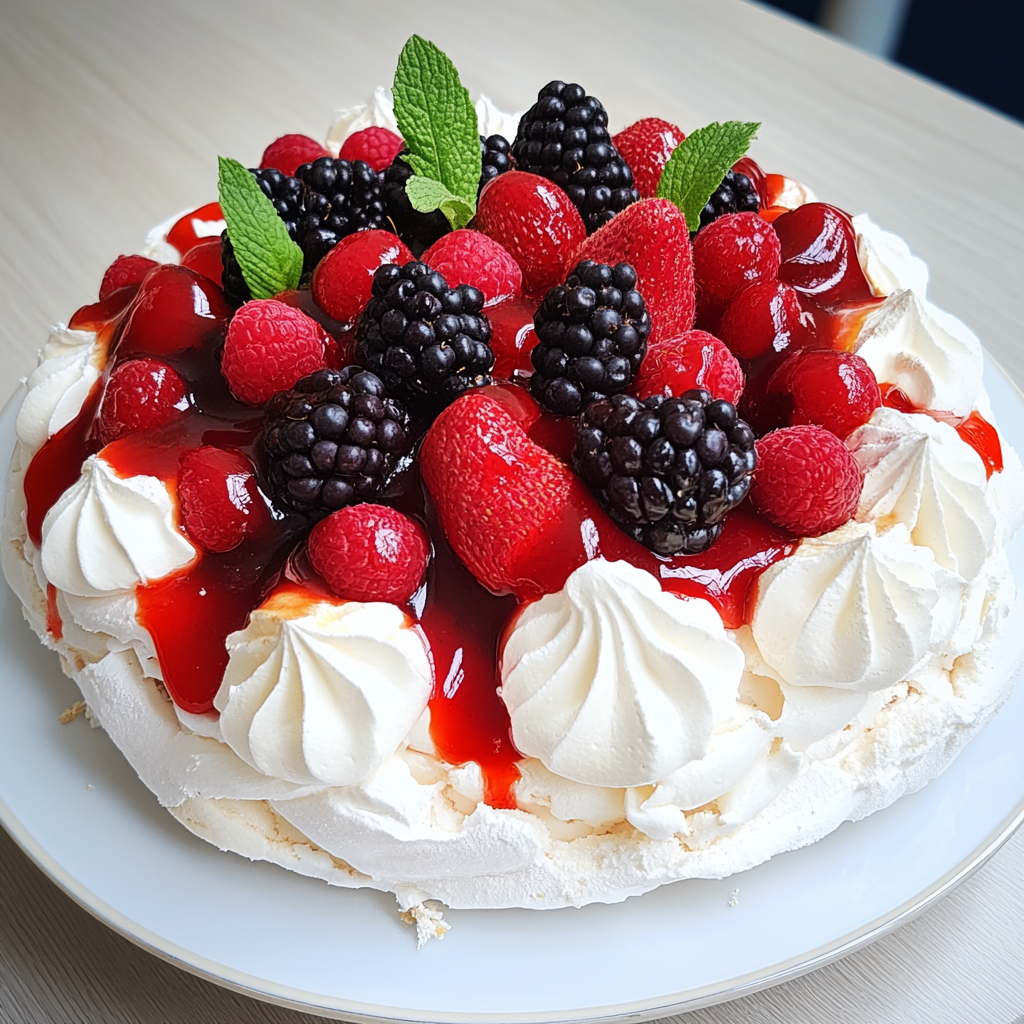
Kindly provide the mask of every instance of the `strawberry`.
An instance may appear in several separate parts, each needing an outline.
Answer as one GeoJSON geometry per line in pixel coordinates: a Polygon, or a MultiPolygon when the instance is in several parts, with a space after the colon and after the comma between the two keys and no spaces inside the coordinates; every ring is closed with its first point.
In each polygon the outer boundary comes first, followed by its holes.
{"type": "Polygon", "coordinates": [[[542,294],[563,279],[575,250],[587,235],[580,213],[563,190],[538,175],[513,170],[499,175],[488,183],[481,193],[473,227],[502,245],[521,268],[523,292],[530,295],[542,294]]]}
{"type": "Polygon", "coordinates": [[[380,265],[392,263],[402,265],[413,260],[413,254],[393,232],[377,229],[356,232],[345,237],[321,260],[313,274],[312,293],[316,304],[333,319],[345,323],[353,323],[370,299],[374,272],[380,265]]]}
{"type": "Polygon", "coordinates": [[[190,404],[185,384],[180,376],[167,364],[153,358],[139,358],[124,361],[117,365],[107,382],[98,416],[98,434],[102,444],[107,445],[122,437],[140,430],[153,430],[173,420],[188,410],[190,404]]]}
{"type": "Polygon", "coordinates": [[[570,268],[584,258],[611,265],[624,261],[634,267],[638,276],[637,288],[643,296],[652,321],[652,330],[649,343],[679,335],[693,327],[695,308],[693,266],[688,230],[683,213],[671,202],[664,199],[644,199],[629,206],[583,242],[576,254],[569,262],[570,268]]]}
{"type": "Polygon", "coordinates": [[[425,530],[420,524],[395,509],[377,504],[361,503],[338,510],[316,525],[309,536],[308,553],[311,564],[339,597],[354,601],[379,601],[401,604],[408,602],[423,582],[429,554],[429,541],[425,530]]]}
{"type": "Polygon", "coordinates": [[[159,265],[156,261],[140,255],[120,255],[105,271],[99,290],[99,298],[101,302],[108,298],[114,291],[132,285],[140,284],[152,269],[159,265]]]}
{"type": "Polygon", "coordinates": [[[293,177],[298,167],[304,163],[311,162],[321,157],[328,157],[332,155],[319,143],[310,137],[300,134],[287,134],[277,139],[268,146],[263,154],[260,165],[260,169],[275,168],[286,176],[293,177]]]}
{"type": "Polygon", "coordinates": [[[614,136],[611,141],[629,165],[633,173],[634,183],[642,198],[655,198],[664,167],[675,148],[686,138],[680,127],[659,118],[649,117],[636,122],[614,136]]]}
{"type": "Polygon", "coordinates": [[[814,537],[830,532],[850,520],[855,513],[862,488],[862,477],[854,457],[842,442],[828,430],[813,425],[802,425],[775,430],[757,442],[757,469],[749,497],[758,512],[775,525],[803,537],[814,537]]]}
{"type": "Polygon", "coordinates": [[[221,370],[233,394],[242,401],[252,405],[261,405],[278,392],[291,388],[299,379],[324,367],[327,338],[321,326],[303,312],[275,299],[249,301],[236,312],[229,325],[223,351],[221,370]]]}
{"type": "Polygon", "coordinates": [[[460,229],[443,236],[422,254],[421,261],[442,274],[450,288],[465,284],[478,288],[485,296],[485,308],[520,294],[522,285],[522,273],[514,258],[497,242],[476,230],[460,229]]]}
{"type": "Polygon", "coordinates": [[[673,397],[695,388],[705,388],[715,397],[736,404],[743,390],[745,379],[739,363],[722,341],[707,332],[692,329],[674,338],[664,339],[650,346],[630,391],[638,398],[645,399],[655,394],[673,397]]]}
{"type": "Polygon", "coordinates": [[[383,127],[372,126],[365,129],[355,132],[346,139],[341,148],[338,158],[350,161],[361,160],[369,165],[375,172],[379,173],[389,167],[403,147],[403,141],[400,136],[383,127]]]}
{"type": "Polygon", "coordinates": [[[182,524],[192,540],[205,550],[217,553],[229,551],[241,544],[245,536],[268,525],[270,521],[268,510],[259,492],[252,463],[239,452],[208,446],[204,446],[183,452],[179,459],[178,494],[181,507],[182,524]]]}
{"type": "Polygon", "coordinates": [[[718,334],[733,353],[741,359],[753,359],[771,350],[779,352],[789,348],[802,348],[813,342],[816,332],[815,314],[803,309],[799,294],[789,285],[776,281],[764,281],[749,285],[741,290],[728,305],[720,320],[718,334]]]}

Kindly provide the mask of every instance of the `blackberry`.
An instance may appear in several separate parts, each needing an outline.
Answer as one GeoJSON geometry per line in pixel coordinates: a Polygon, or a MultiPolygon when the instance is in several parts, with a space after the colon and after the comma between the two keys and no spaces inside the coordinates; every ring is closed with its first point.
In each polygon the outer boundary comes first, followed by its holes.
{"type": "Polygon", "coordinates": [[[381,191],[387,219],[392,229],[402,240],[417,258],[438,239],[452,230],[446,217],[438,210],[427,213],[421,213],[413,208],[405,190],[405,185],[413,173],[400,154],[383,173],[381,179],[381,191]]]}
{"type": "Polygon", "coordinates": [[[299,380],[293,389],[276,394],[267,404],[263,443],[268,459],[268,469],[274,505],[280,510],[296,512],[313,521],[339,508],[369,500],[382,489],[397,460],[409,448],[409,416],[401,403],[388,396],[381,379],[355,365],[341,370],[322,369],[299,380]]]}
{"type": "Polygon", "coordinates": [[[442,274],[415,260],[400,267],[391,263],[381,266],[374,273],[371,298],[359,319],[356,334],[356,361],[382,379],[390,393],[411,401],[433,397],[445,404],[467,389],[490,382],[488,375],[494,364],[494,353],[489,345],[491,326],[483,311],[484,295],[469,284],[450,289],[442,274]]]}
{"type": "Polygon", "coordinates": [[[562,284],[549,290],[533,319],[539,341],[530,354],[536,371],[530,379],[530,390],[540,404],[559,415],[576,415],[587,403],[624,391],[634,377],[645,354],[652,324],[642,296],[636,289],[637,274],[629,264],[619,263],[612,267],[587,260],[581,261],[562,284]]]}
{"type": "Polygon", "coordinates": [[[590,403],[577,421],[572,463],[613,519],[657,555],[696,554],[708,548],[721,534],[724,517],[747,496],[756,464],[754,433],[738,416],[734,405],[695,388],[678,397],[653,396],[643,401],[622,394],[590,403]]]}
{"type": "Polygon", "coordinates": [[[478,189],[478,195],[486,183],[501,174],[511,169],[513,165],[510,154],[510,143],[502,135],[493,135],[486,138],[480,135],[480,143],[482,163],[481,174],[478,189]]]}
{"type": "Polygon", "coordinates": [[[579,210],[589,235],[619,212],[639,199],[631,168],[612,143],[607,127],[607,113],[599,100],[587,95],[581,85],[552,81],[539,92],[537,101],[521,118],[511,152],[518,169],[543,176],[561,187],[579,210]]]}
{"type": "Polygon", "coordinates": [[[746,212],[759,213],[759,199],[756,187],[746,175],[733,170],[729,170],[700,213],[700,228],[705,227],[719,217],[729,213],[746,212]]]}

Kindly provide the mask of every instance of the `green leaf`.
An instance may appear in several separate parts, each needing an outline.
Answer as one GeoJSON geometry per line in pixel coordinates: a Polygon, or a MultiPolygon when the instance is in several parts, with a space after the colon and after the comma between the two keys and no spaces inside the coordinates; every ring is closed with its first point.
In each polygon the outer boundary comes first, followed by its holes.
{"type": "Polygon", "coordinates": [[[233,159],[219,157],[219,200],[226,222],[228,235],[243,276],[254,298],[265,299],[298,286],[301,277],[303,262],[303,251],[291,238],[269,199],[264,195],[254,177],[243,165],[233,159]]]}
{"type": "Polygon", "coordinates": [[[691,231],[698,230],[700,212],[721,183],[726,173],[747,151],[761,124],[730,121],[723,124],[716,122],[692,132],[674,151],[664,167],[656,195],[671,200],[682,210],[691,231]]]}
{"type": "Polygon", "coordinates": [[[417,210],[424,213],[440,208],[455,229],[464,226],[475,213],[481,165],[477,116],[467,89],[461,84],[456,68],[436,45],[414,34],[401,51],[393,87],[396,121],[409,152],[403,156],[415,174],[406,185],[407,194],[418,196],[417,210]],[[428,179],[444,189],[444,193],[434,186],[412,185],[418,178],[428,179]],[[436,199],[435,205],[423,208],[436,199]]]}

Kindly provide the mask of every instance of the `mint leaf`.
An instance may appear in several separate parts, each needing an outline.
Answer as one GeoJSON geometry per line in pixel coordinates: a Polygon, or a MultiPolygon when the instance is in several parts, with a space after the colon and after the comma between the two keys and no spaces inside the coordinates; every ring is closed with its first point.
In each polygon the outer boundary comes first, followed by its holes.
{"type": "Polygon", "coordinates": [[[303,251],[290,237],[284,224],[250,172],[236,160],[218,157],[219,170],[218,183],[220,205],[226,221],[228,235],[243,276],[254,298],[265,299],[298,286],[301,277],[303,262],[303,251]]]}
{"type": "Polygon", "coordinates": [[[418,197],[413,206],[422,213],[440,208],[454,229],[464,226],[474,216],[481,168],[478,125],[475,109],[450,60],[436,45],[414,34],[404,46],[397,66],[393,88],[396,121],[408,150],[404,156],[415,175],[406,185],[407,194],[418,197]],[[413,185],[420,178],[429,180],[445,190],[422,184],[413,185]]]}
{"type": "Polygon", "coordinates": [[[700,213],[726,174],[738,160],[744,156],[761,124],[730,121],[723,124],[716,122],[693,132],[674,150],[664,168],[659,182],[657,196],[672,201],[681,209],[691,231],[698,230],[700,213]]]}

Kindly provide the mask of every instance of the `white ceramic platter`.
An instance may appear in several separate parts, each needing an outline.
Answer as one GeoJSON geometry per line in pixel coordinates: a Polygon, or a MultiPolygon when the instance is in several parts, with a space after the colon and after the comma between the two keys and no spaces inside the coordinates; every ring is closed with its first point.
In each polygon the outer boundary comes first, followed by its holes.
{"type": "MultiPolygon", "coordinates": [[[[399,920],[393,898],[376,892],[344,890],[218,851],[190,834],[160,807],[102,731],[90,729],[84,718],[62,726],[57,716],[80,696],[24,622],[16,599],[4,585],[0,595],[0,820],[44,871],[78,902],[129,939],[187,970],[253,996],[329,1016],[371,1021],[518,1022],[646,1020],[728,999],[803,973],[870,942],[941,898],[995,852],[1024,816],[1024,685],[938,780],[855,825],[847,823],[823,841],[722,881],[686,881],[616,905],[552,911],[447,911],[451,934],[417,952],[411,930],[399,920]]],[[[991,363],[984,378],[1002,430],[1019,451],[1024,451],[1024,401],[991,363]]],[[[13,445],[15,406],[10,404],[0,420],[0,459],[4,465],[13,445]]],[[[1016,579],[1024,582],[1024,537],[1018,537],[1010,551],[1016,579]]]]}

